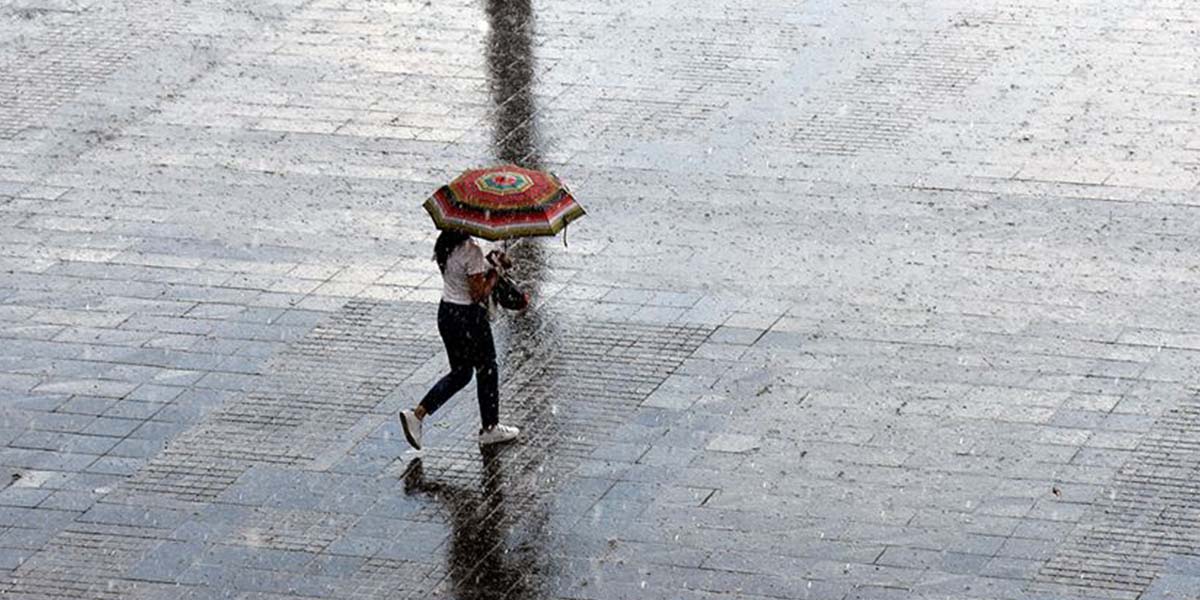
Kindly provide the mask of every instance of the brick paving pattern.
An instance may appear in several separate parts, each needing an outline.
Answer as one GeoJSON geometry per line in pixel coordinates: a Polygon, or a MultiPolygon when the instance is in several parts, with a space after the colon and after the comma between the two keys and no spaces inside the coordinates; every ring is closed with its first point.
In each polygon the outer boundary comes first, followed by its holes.
{"type": "MultiPolygon", "coordinates": [[[[617,427],[679,367],[704,340],[712,329],[703,326],[653,325],[596,321],[573,322],[568,317],[559,317],[568,327],[568,332],[546,337],[554,343],[535,350],[508,373],[502,387],[506,419],[523,424],[529,439],[521,453],[534,457],[554,457],[557,472],[546,473],[551,479],[572,472],[577,460],[588,457],[605,438],[605,433],[617,427]]],[[[470,443],[450,447],[449,452],[459,452],[466,458],[460,463],[478,467],[478,450],[470,443]]],[[[470,442],[470,422],[459,437],[470,442]]]]}
{"type": "Polygon", "coordinates": [[[144,495],[164,495],[183,501],[212,501],[254,464],[302,466],[312,462],[324,447],[336,441],[414,369],[434,355],[436,344],[415,327],[418,317],[430,317],[420,304],[385,306],[378,302],[352,302],[264,366],[264,375],[247,382],[248,392],[227,402],[196,427],[177,436],[164,451],[130,479],[127,488],[145,503],[144,495]]]}
{"type": "Polygon", "coordinates": [[[875,58],[851,79],[822,94],[819,105],[808,108],[811,115],[776,124],[780,131],[789,132],[782,147],[805,154],[852,156],[864,150],[887,150],[895,147],[939,107],[953,101],[991,65],[997,54],[994,45],[972,39],[986,34],[982,27],[990,18],[974,13],[965,13],[954,17],[946,30],[929,39],[900,44],[875,58]]]}
{"type": "Polygon", "coordinates": [[[1196,18],[1184,3],[1022,0],[989,7],[957,1],[903,3],[649,0],[641,3],[289,0],[190,2],[51,0],[0,6],[0,336],[0,595],[17,598],[542,598],[1059,600],[1195,598],[1200,585],[1194,510],[1197,320],[1194,261],[1200,124],[1195,115],[1196,18]],[[393,415],[417,399],[446,367],[432,315],[441,289],[420,199],[464,167],[498,160],[533,161],[560,174],[590,211],[568,239],[523,247],[536,310],[494,321],[501,352],[504,417],[525,428],[526,441],[491,453],[476,448],[477,410],[469,388],[431,421],[420,460],[406,448],[393,415]]]}
{"type": "Polygon", "coordinates": [[[164,537],[169,534],[169,530],[162,529],[81,523],[67,528],[12,574],[12,579],[2,588],[4,595],[16,598],[118,598],[129,597],[144,583],[120,579],[113,576],[129,568],[164,537]]]}
{"type": "Polygon", "coordinates": [[[1171,555],[1196,556],[1200,551],[1200,541],[1196,526],[1200,508],[1196,503],[1197,482],[1195,476],[1200,466],[1197,444],[1200,421],[1200,407],[1195,399],[1190,399],[1160,418],[1117,472],[1109,496],[1098,501],[1092,511],[1054,557],[1041,568],[1037,583],[1050,591],[1078,595],[1094,594],[1117,598],[1138,598],[1147,590],[1171,555]]]}

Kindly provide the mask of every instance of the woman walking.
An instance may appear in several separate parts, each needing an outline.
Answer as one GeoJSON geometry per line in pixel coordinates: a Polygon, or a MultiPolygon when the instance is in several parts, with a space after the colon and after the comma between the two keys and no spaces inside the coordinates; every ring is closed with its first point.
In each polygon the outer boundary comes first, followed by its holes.
{"type": "Polygon", "coordinates": [[[519,428],[499,423],[499,402],[498,375],[494,343],[485,305],[499,276],[495,269],[489,267],[489,260],[508,266],[508,259],[502,252],[492,251],[486,258],[478,245],[468,234],[455,231],[442,231],[435,244],[435,258],[443,278],[443,291],[437,318],[438,329],[446,348],[451,370],[434,385],[415,408],[401,411],[399,417],[406,439],[416,449],[420,451],[423,419],[432,413],[470,382],[473,372],[476,376],[479,407],[482,426],[478,437],[480,446],[510,441],[519,435],[519,428]]]}

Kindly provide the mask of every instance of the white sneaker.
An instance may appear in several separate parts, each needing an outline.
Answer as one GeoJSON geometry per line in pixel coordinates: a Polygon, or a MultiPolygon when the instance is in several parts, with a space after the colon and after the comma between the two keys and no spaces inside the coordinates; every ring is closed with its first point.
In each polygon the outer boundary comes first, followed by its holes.
{"type": "Polygon", "coordinates": [[[479,444],[483,446],[511,441],[519,437],[520,431],[517,427],[502,424],[498,424],[494,426],[480,431],[479,436],[479,444]]]}
{"type": "Polygon", "coordinates": [[[416,417],[412,410],[403,410],[399,412],[398,417],[405,436],[409,444],[416,450],[421,450],[422,425],[422,421],[416,417]]]}

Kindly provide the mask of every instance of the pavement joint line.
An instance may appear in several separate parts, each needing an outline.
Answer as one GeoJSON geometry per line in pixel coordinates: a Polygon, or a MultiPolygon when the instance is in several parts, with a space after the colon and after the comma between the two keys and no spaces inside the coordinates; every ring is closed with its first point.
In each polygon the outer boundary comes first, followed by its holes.
{"type": "Polygon", "coordinates": [[[325,471],[331,468],[364,439],[392,417],[385,415],[368,414],[361,417],[360,421],[356,424],[345,434],[344,439],[340,444],[329,447],[304,468],[316,471],[325,471]]]}
{"type": "MultiPolygon", "coordinates": [[[[126,29],[172,8],[152,0],[129,0],[119,9],[83,0],[84,13],[22,13],[9,63],[27,65],[20,48],[74,58],[47,70],[36,101],[0,117],[0,208],[11,218],[0,237],[0,312],[13,318],[0,327],[0,414],[0,460],[35,483],[35,472],[65,476],[15,491],[0,514],[0,585],[37,556],[22,585],[66,597],[317,597],[456,596],[470,573],[499,581],[515,598],[543,581],[548,598],[798,596],[834,599],[940,594],[960,600],[1158,599],[1195,589],[1199,566],[1168,526],[1115,530],[1105,517],[1182,504],[1160,492],[1182,486],[1169,463],[1192,452],[1182,407],[1194,402],[1191,333],[1157,334],[1193,317],[1187,249],[1194,236],[1197,183],[1189,106],[1187,10],[1108,0],[1068,14],[1046,5],[989,11],[845,4],[831,11],[774,0],[724,7],[693,24],[672,0],[636,6],[585,6],[576,0],[539,1],[532,49],[535,92],[520,126],[502,119],[522,98],[492,85],[486,31],[446,18],[483,12],[477,6],[285,1],[266,8],[232,0],[189,8],[140,44],[160,50],[125,56],[101,28],[126,29]],[[646,406],[621,413],[633,391],[592,409],[529,417],[539,435],[531,448],[503,454],[501,475],[486,478],[472,439],[474,406],[461,398],[435,435],[463,444],[430,462],[428,476],[465,489],[457,504],[397,493],[393,423],[376,408],[334,419],[344,429],[384,419],[324,472],[259,464],[235,485],[244,498],[222,498],[178,531],[180,537],[262,509],[288,542],[310,513],[371,514],[332,546],[338,559],[298,567],[275,548],[232,547],[242,532],[221,532],[198,566],[181,538],[161,547],[185,569],[139,562],[151,582],[70,581],[30,548],[62,534],[68,515],[95,510],[84,521],[129,522],[197,507],[150,495],[90,497],[129,474],[145,447],[96,456],[95,432],[139,435],[88,413],[103,405],[31,391],[41,383],[98,378],[109,395],[163,376],[199,389],[244,388],[275,330],[229,323],[193,339],[166,331],[219,325],[159,319],[212,302],[338,315],[348,286],[368,274],[333,276],[349,265],[403,266],[431,275],[414,291],[366,288],[353,299],[437,301],[423,214],[408,202],[460,165],[496,159],[495,141],[521,142],[532,123],[541,159],[598,206],[568,248],[546,253],[554,284],[697,293],[705,298],[680,315],[667,308],[688,299],[669,295],[616,306],[541,290],[574,318],[639,319],[754,327],[758,335],[741,357],[719,368],[689,357],[676,370],[713,397],[684,411],[646,406]],[[485,546],[509,550],[456,556],[453,520],[475,509],[501,526],[515,514],[486,508],[492,483],[518,509],[531,504],[546,509],[485,546]],[[110,332],[82,316],[44,327],[5,307],[81,309],[86,301],[129,316],[110,332]],[[1105,529],[1121,548],[1139,535],[1165,555],[1106,557],[1078,532],[1105,529]],[[706,452],[714,435],[749,435],[765,426],[779,429],[752,455],[706,452]],[[582,416],[611,429],[547,446],[564,421],[582,416]],[[399,522],[411,527],[421,552],[357,534],[371,527],[394,534],[399,522]],[[579,464],[540,497],[537,476],[518,467],[579,464]],[[1070,586],[1035,581],[1089,561],[1094,569],[1070,586]],[[722,481],[701,506],[676,487],[722,481]],[[1169,344],[1101,345],[1062,340],[1113,337],[1169,344]],[[790,405],[802,387],[843,394],[790,405]],[[748,295],[780,303],[732,313],[748,295]],[[925,322],[905,330],[910,314],[936,306],[925,322]],[[1107,489],[1155,490],[1104,501],[1107,489]],[[1159,478],[1121,475],[1136,462],[1159,478]],[[136,365],[106,362],[141,349],[136,365]],[[604,460],[589,446],[620,442],[604,460]],[[381,112],[409,128],[380,129],[381,112]],[[953,451],[958,437],[973,440],[964,456],[953,451]],[[204,350],[175,356],[153,346],[204,350]],[[295,272],[300,263],[339,267],[295,272]],[[288,273],[327,275],[301,283],[288,273]],[[1146,51],[1162,69],[1143,70],[1146,51]],[[802,129],[828,133],[805,142],[802,129]],[[814,147],[780,152],[783,142],[814,147]]],[[[530,376],[527,393],[552,396],[578,371],[572,390],[598,397],[626,385],[603,371],[570,366],[530,376]]],[[[177,439],[179,427],[215,414],[190,395],[140,422],[150,439],[177,439]]],[[[229,417],[283,427],[303,423],[261,403],[229,417]]],[[[338,396],[315,369],[290,376],[309,393],[338,396]]],[[[151,407],[123,400],[159,394],[132,388],[111,415],[138,416],[151,407]]],[[[281,461],[334,459],[312,451],[264,457],[281,461]]],[[[638,395],[661,364],[636,368],[638,395]]],[[[314,323],[303,315],[279,329],[304,334],[314,323]]],[[[0,89],[21,82],[0,72],[0,89]]],[[[363,377],[351,364],[338,376],[363,377]]]]}

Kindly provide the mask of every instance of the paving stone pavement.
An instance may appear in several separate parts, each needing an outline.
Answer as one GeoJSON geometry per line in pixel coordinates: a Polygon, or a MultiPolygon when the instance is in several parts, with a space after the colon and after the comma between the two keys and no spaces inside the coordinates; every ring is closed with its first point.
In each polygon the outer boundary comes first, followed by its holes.
{"type": "Polygon", "coordinates": [[[1188,3],[1157,0],[966,2],[681,2],[275,0],[251,2],[15,0],[0,3],[0,580],[0,596],[19,598],[591,598],[1008,599],[1200,599],[1198,471],[1196,210],[1200,177],[1196,16],[1188,3]],[[434,418],[423,454],[407,450],[393,414],[416,400],[445,367],[433,320],[441,283],[430,257],[433,235],[419,201],[464,167],[502,160],[554,169],[590,210],[567,237],[513,247],[537,306],[496,320],[504,415],[526,430],[522,443],[483,453],[473,442],[477,412],[470,388],[434,418]]]}

